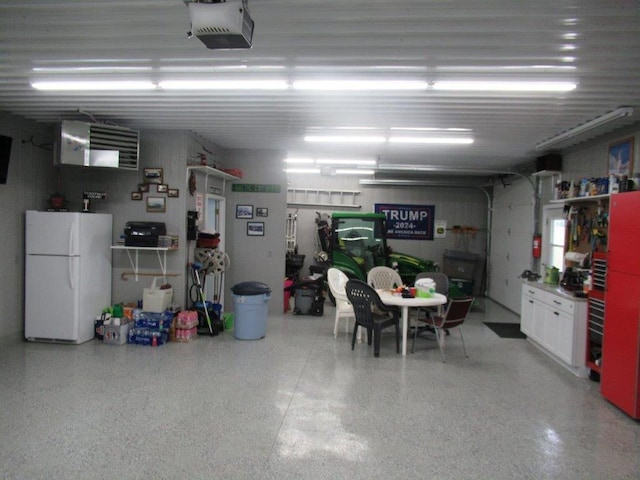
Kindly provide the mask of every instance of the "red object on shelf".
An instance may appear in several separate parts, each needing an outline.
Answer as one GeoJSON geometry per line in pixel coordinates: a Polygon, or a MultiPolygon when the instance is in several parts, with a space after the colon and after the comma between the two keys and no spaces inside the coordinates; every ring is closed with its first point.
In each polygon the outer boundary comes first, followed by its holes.
{"type": "Polygon", "coordinates": [[[605,297],[606,307],[602,354],[601,381],[601,393],[605,398],[635,419],[640,419],[640,257],[633,248],[640,242],[640,224],[637,220],[637,213],[640,209],[640,191],[612,195],[610,201],[606,284],[605,297]]]}
{"type": "Polygon", "coordinates": [[[242,170],[233,168],[234,169],[222,169],[224,172],[237,177],[239,178],[243,178],[243,172],[242,170]]]}

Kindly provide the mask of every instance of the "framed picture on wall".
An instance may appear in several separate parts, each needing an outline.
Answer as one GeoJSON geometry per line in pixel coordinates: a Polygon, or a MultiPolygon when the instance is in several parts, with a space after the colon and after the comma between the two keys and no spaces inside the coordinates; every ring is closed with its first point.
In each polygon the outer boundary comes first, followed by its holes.
{"type": "Polygon", "coordinates": [[[166,211],[166,197],[147,197],[146,202],[146,211],[152,213],[162,213],[166,211]]]}
{"type": "Polygon", "coordinates": [[[138,191],[133,191],[135,192],[131,192],[131,200],[137,201],[141,201],[143,197],[142,194],[142,192],[138,191]]]}
{"type": "Polygon", "coordinates": [[[247,222],[247,235],[250,236],[264,236],[264,222],[247,222]]]}
{"type": "Polygon", "coordinates": [[[609,175],[626,176],[630,176],[633,171],[633,154],[634,138],[631,137],[609,146],[608,154],[609,175]]]}
{"type": "Polygon", "coordinates": [[[241,219],[252,219],[253,217],[253,206],[251,205],[236,205],[236,218],[241,219]]]}
{"type": "Polygon", "coordinates": [[[179,190],[177,189],[169,188],[167,191],[167,196],[171,198],[178,198],[179,196],[179,190]]]}
{"type": "Polygon", "coordinates": [[[268,215],[268,208],[261,207],[257,207],[256,210],[256,217],[267,217],[268,215]]]}
{"type": "Polygon", "coordinates": [[[168,189],[168,185],[166,184],[157,184],[157,193],[167,193],[168,189]]]}
{"type": "Polygon", "coordinates": [[[163,168],[144,168],[143,173],[144,179],[144,183],[163,184],[163,168]]]}
{"type": "Polygon", "coordinates": [[[138,184],[138,191],[141,192],[149,192],[149,184],[142,183],[144,184],[138,184]]]}

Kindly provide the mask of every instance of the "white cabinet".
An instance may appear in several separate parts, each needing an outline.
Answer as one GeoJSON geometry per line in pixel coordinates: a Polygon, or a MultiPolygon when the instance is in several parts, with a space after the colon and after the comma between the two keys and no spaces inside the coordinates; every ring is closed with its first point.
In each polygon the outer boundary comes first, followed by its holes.
{"type": "Polygon", "coordinates": [[[534,335],[533,328],[535,312],[535,306],[536,304],[535,297],[529,294],[530,289],[525,286],[522,291],[521,314],[521,331],[529,337],[533,337],[534,335]]]}
{"type": "Polygon", "coordinates": [[[585,300],[570,297],[554,286],[524,282],[522,289],[521,331],[526,334],[531,343],[553,358],[577,376],[585,377],[588,371],[585,364],[587,305],[585,300]]]}

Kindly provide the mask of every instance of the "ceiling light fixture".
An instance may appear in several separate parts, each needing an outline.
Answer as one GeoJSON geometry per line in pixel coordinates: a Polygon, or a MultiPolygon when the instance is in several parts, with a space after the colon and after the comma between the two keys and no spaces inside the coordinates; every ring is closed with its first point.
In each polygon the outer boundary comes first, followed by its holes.
{"type": "Polygon", "coordinates": [[[575,144],[611,130],[620,126],[625,123],[632,123],[633,120],[628,119],[633,115],[633,108],[629,107],[621,107],[614,110],[552,137],[537,144],[534,148],[538,151],[547,149],[552,147],[559,148],[566,147],[575,144]]]}
{"type": "Polygon", "coordinates": [[[363,135],[359,136],[358,135],[348,136],[330,136],[312,135],[304,136],[304,141],[311,143],[344,143],[369,144],[384,143],[387,139],[383,136],[367,136],[363,135]]]}
{"type": "Polygon", "coordinates": [[[474,142],[473,138],[465,137],[389,137],[389,143],[402,144],[420,144],[443,145],[466,145],[471,144],[474,142]]]}
{"type": "Polygon", "coordinates": [[[441,132],[471,132],[473,129],[465,128],[457,128],[453,127],[451,128],[429,127],[390,127],[390,131],[408,131],[441,132]]]}
{"type": "Polygon", "coordinates": [[[561,92],[572,91],[577,87],[577,83],[567,82],[535,81],[526,81],[522,82],[514,81],[437,81],[432,84],[432,89],[442,91],[446,90],[453,91],[483,91],[506,92],[561,92]]]}
{"type": "Polygon", "coordinates": [[[422,81],[411,81],[395,80],[379,81],[357,80],[304,80],[299,81],[294,81],[292,85],[294,90],[315,91],[404,91],[427,90],[428,86],[428,82],[422,81]]]}
{"type": "Polygon", "coordinates": [[[285,90],[289,88],[288,82],[281,80],[207,80],[203,81],[191,80],[174,80],[170,81],[162,81],[158,84],[160,88],[167,90],[285,90]]]}
{"type": "Polygon", "coordinates": [[[296,173],[317,174],[321,173],[321,169],[319,168],[286,168],[283,170],[287,173],[296,173]]]}
{"type": "Polygon", "coordinates": [[[45,91],[101,91],[152,90],[157,87],[152,81],[44,81],[40,82],[31,82],[32,88],[45,91]]]}
{"type": "Polygon", "coordinates": [[[371,169],[359,169],[355,168],[357,169],[337,169],[336,168],[335,173],[339,175],[341,174],[348,175],[371,175],[375,174],[375,170],[371,169]]]}
{"type": "Polygon", "coordinates": [[[286,158],[285,157],[284,162],[290,164],[313,164],[315,159],[311,158],[286,158]]]}
{"type": "Polygon", "coordinates": [[[317,164],[328,165],[359,165],[376,166],[376,160],[364,159],[338,159],[324,158],[315,159],[317,164]]]}

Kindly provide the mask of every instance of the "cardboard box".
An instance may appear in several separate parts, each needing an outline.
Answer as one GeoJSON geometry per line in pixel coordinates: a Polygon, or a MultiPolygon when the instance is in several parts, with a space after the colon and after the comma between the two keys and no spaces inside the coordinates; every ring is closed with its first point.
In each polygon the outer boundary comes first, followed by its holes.
{"type": "Polygon", "coordinates": [[[129,330],[131,323],[127,322],[119,325],[113,325],[109,324],[104,326],[104,332],[103,343],[113,345],[122,345],[127,343],[129,330]]]}

